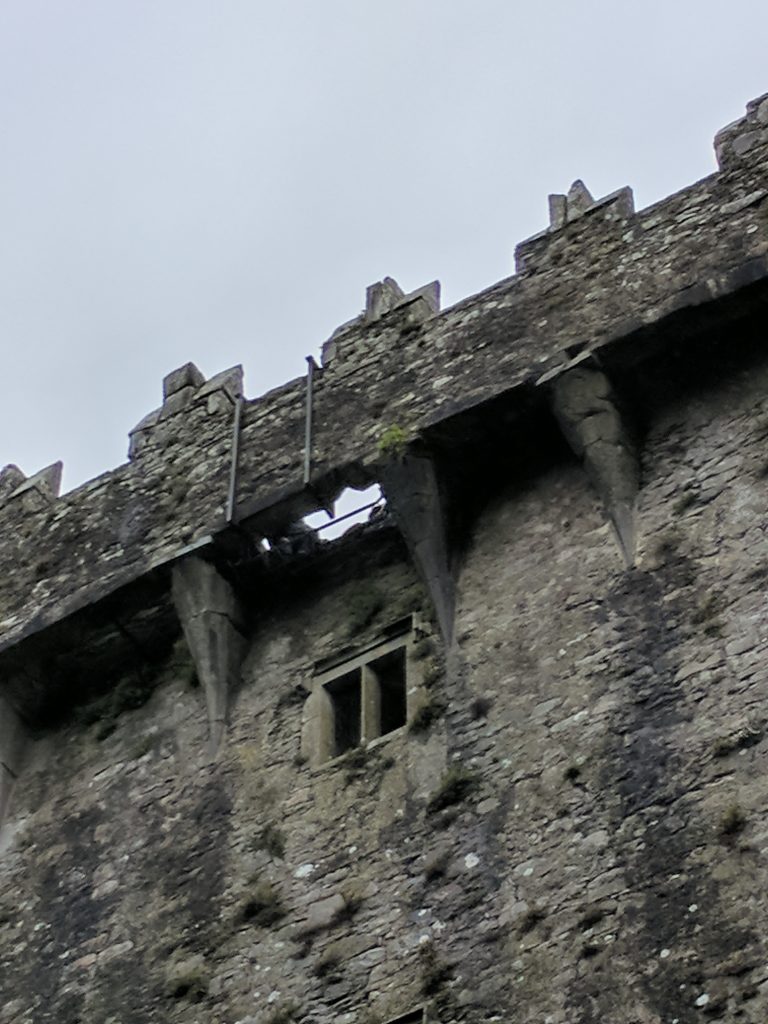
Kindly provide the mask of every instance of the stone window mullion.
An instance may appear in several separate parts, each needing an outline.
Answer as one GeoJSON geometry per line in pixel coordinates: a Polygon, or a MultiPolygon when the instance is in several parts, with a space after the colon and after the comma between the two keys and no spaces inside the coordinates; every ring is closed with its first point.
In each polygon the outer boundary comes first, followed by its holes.
{"type": "Polygon", "coordinates": [[[370,665],[363,665],[361,676],[362,697],[361,702],[361,742],[365,743],[381,736],[381,691],[378,678],[370,665]]]}

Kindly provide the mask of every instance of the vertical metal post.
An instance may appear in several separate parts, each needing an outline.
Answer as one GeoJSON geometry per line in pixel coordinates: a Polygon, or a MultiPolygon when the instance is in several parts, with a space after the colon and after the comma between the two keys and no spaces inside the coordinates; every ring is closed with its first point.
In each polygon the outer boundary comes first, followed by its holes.
{"type": "Polygon", "coordinates": [[[303,482],[306,486],[310,482],[311,466],[313,399],[313,377],[316,364],[312,356],[306,357],[307,365],[306,398],[305,428],[304,465],[303,482]]]}
{"type": "Polygon", "coordinates": [[[238,471],[240,440],[240,427],[244,400],[242,395],[238,395],[235,400],[235,404],[231,452],[231,458],[229,482],[226,510],[226,523],[232,523],[234,516],[238,471]]]}

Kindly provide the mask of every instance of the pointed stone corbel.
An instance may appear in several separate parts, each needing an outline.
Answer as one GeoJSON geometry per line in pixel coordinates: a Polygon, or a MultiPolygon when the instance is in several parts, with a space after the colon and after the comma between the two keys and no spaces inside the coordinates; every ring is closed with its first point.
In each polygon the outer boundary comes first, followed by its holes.
{"type": "Polygon", "coordinates": [[[242,630],[243,620],[239,603],[230,584],[221,576],[213,565],[195,556],[190,556],[175,564],[172,571],[172,592],[174,603],[200,682],[204,689],[207,704],[211,753],[215,753],[220,745],[226,729],[230,696],[239,683],[242,660],[245,652],[245,642],[242,630]]]}
{"type": "Polygon", "coordinates": [[[553,410],[571,448],[583,461],[586,470],[596,489],[615,532],[626,566],[631,567],[635,563],[637,499],[639,487],[639,466],[629,433],[613,394],[609,380],[601,370],[579,366],[562,374],[553,384],[553,410]]]}
{"type": "Polygon", "coordinates": [[[404,538],[414,563],[428,590],[443,639],[447,646],[451,645],[453,634],[455,597],[453,576],[450,565],[446,532],[446,516],[434,461],[429,456],[407,453],[399,458],[393,458],[382,466],[380,473],[380,484],[393,517],[404,538]]]}
{"type": "Polygon", "coordinates": [[[18,715],[5,697],[0,696],[0,827],[2,825],[13,787],[20,772],[22,759],[27,737],[27,731],[18,715]]]}

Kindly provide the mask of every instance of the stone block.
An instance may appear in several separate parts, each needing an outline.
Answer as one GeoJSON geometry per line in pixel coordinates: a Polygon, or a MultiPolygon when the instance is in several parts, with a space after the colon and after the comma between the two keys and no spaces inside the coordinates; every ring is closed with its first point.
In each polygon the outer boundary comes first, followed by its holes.
{"type": "Polygon", "coordinates": [[[715,136],[714,145],[719,167],[725,170],[738,167],[742,163],[759,162],[765,159],[765,149],[768,144],[768,96],[761,96],[747,103],[746,116],[722,128],[715,136]]]}
{"type": "Polygon", "coordinates": [[[226,393],[233,401],[243,395],[243,367],[238,364],[215,375],[200,387],[197,397],[207,396],[219,391],[226,393]]]}
{"type": "Polygon", "coordinates": [[[567,218],[567,200],[565,195],[559,194],[550,194],[548,198],[550,228],[556,230],[564,226],[567,218]]]}
{"type": "MultiPolygon", "coordinates": [[[[400,287],[394,279],[387,277],[382,281],[369,286],[366,293],[366,306],[363,320],[370,322],[375,321],[394,310],[410,305],[414,306],[413,316],[419,320],[424,320],[440,311],[440,281],[433,281],[407,294],[400,287]]],[[[323,361],[325,364],[326,358],[324,353],[323,361]]]]}
{"type": "Polygon", "coordinates": [[[11,493],[10,497],[15,498],[33,490],[37,492],[41,497],[51,500],[59,496],[63,466],[63,462],[59,461],[46,467],[24,481],[11,493]]]}
{"type": "Polygon", "coordinates": [[[20,487],[25,482],[26,478],[25,474],[14,464],[7,464],[0,472],[0,501],[4,500],[20,487]]]}
{"type": "Polygon", "coordinates": [[[368,320],[376,320],[392,310],[404,296],[404,292],[393,278],[387,277],[367,287],[366,294],[365,317],[368,320]]]}
{"type": "Polygon", "coordinates": [[[342,894],[336,893],[331,896],[321,899],[310,905],[308,912],[306,928],[309,931],[316,931],[327,928],[332,922],[340,917],[345,912],[346,902],[342,894]]]}
{"type": "Polygon", "coordinates": [[[572,183],[567,194],[566,201],[566,207],[567,219],[571,220],[585,212],[588,208],[594,204],[594,199],[582,180],[578,179],[572,183]]]}
{"type": "Polygon", "coordinates": [[[756,131],[746,132],[736,137],[732,144],[732,151],[737,156],[742,156],[747,153],[756,145],[761,141],[762,132],[756,131]]]}
{"type": "Polygon", "coordinates": [[[189,362],[169,373],[163,380],[163,397],[164,401],[181,390],[188,387],[196,389],[205,383],[205,377],[193,362],[189,362]]]}
{"type": "Polygon", "coordinates": [[[180,412],[189,406],[197,394],[197,389],[192,386],[186,386],[175,391],[165,399],[160,414],[160,419],[164,420],[180,412]]]}

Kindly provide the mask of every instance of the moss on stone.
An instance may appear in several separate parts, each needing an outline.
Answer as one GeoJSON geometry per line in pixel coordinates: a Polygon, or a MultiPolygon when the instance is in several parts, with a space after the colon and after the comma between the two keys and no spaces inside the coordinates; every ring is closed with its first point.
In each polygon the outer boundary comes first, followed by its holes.
{"type": "Polygon", "coordinates": [[[409,438],[407,432],[398,425],[394,424],[384,429],[380,436],[378,444],[378,450],[380,455],[386,458],[396,459],[400,460],[404,457],[408,444],[409,438]]]}

